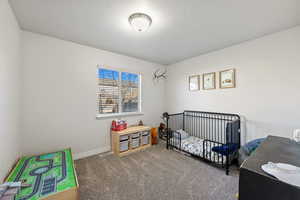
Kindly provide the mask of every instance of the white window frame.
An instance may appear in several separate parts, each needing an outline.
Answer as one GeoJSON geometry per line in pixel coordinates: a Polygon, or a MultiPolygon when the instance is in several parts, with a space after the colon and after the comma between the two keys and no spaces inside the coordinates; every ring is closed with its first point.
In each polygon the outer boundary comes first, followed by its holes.
{"type": "MultiPolygon", "coordinates": [[[[121,111],[121,112],[117,113],[101,114],[99,112],[99,102],[98,102],[97,103],[97,112],[96,119],[111,118],[127,116],[132,116],[143,115],[142,108],[142,74],[137,72],[122,69],[114,68],[104,65],[98,65],[97,68],[96,72],[97,76],[97,82],[98,83],[99,76],[98,71],[99,68],[117,71],[119,72],[119,98],[119,111],[121,111]],[[136,112],[122,112],[122,96],[121,93],[122,85],[121,76],[122,72],[133,73],[138,75],[139,79],[139,84],[138,107],[138,111],[136,112]]],[[[98,100],[98,95],[96,97],[97,102],[98,100]]],[[[97,90],[99,86],[97,83],[97,85],[97,90]]]]}

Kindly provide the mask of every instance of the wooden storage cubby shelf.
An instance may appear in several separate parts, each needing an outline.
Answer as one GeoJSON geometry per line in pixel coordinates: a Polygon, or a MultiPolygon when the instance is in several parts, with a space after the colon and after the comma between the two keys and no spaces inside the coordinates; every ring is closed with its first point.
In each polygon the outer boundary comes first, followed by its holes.
{"type": "MultiPolygon", "coordinates": [[[[112,147],[114,154],[115,154],[121,157],[129,154],[132,153],[145,149],[151,146],[151,132],[150,134],[151,127],[145,126],[133,126],[135,127],[130,127],[124,130],[120,131],[112,131],[112,147]],[[120,144],[122,136],[125,136],[128,135],[128,150],[124,151],[120,151],[120,144]],[[133,134],[136,138],[136,133],[139,133],[139,146],[134,148],[133,149],[131,145],[132,143],[132,138],[133,134]],[[148,141],[146,145],[145,143],[143,146],[143,132],[145,135],[145,132],[148,132],[148,136],[145,136],[148,141]]],[[[125,141],[126,143],[126,138],[125,141]]]]}

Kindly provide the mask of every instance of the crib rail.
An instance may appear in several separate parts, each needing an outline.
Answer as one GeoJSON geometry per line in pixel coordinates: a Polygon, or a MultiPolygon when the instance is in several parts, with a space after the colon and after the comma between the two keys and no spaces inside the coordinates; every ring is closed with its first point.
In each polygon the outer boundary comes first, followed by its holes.
{"type": "Polygon", "coordinates": [[[229,170],[229,165],[231,164],[232,160],[236,158],[238,149],[240,148],[240,119],[239,115],[226,113],[203,112],[201,111],[185,111],[182,113],[168,114],[167,119],[167,128],[168,132],[167,143],[167,148],[183,150],[182,145],[182,140],[181,135],[176,132],[176,131],[181,129],[188,133],[189,135],[203,140],[203,148],[201,153],[193,153],[193,154],[213,163],[218,164],[226,168],[226,174],[229,170]]]}

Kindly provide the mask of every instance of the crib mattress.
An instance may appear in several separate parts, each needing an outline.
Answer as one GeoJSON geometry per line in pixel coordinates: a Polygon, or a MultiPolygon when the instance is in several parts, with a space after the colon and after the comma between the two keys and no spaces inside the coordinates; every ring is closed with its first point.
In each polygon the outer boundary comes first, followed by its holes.
{"type": "MultiPolygon", "coordinates": [[[[226,157],[211,150],[214,146],[219,146],[219,145],[215,143],[209,142],[205,143],[208,145],[204,145],[204,149],[203,146],[203,142],[204,140],[200,138],[192,136],[190,136],[187,138],[182,140],[181,143],[181,150],[197,156],[203,157],[203,148],[204,150],[204,158],[205,158],[218,163],[225,163],[226,161],[226,157]]],[[[172,143],[173,144],[179,148],[180,144],[179,144],[178,140],[170,139],[173,140],[172,143]]]]}

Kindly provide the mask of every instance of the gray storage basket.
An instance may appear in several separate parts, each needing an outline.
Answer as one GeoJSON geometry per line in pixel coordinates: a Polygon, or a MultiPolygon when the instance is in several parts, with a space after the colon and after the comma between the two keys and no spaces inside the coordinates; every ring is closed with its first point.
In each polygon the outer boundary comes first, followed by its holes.
{"type": "Polygon", "coordinates": [[[125,141],[120,141],[120,147],[119,145],[120,149],[119,148],[120,152],[123,152],[129,150],[129,140],[123,140],[125,141]]]}
{"type": "Polygon", "coordinates": [[[120,148],[119,151],[122,152],[129,150],[129,135],[122,135],[121,137],[120,135],[120,139],[119,143],[120,141],[119,148],[120,148]]]}
{"type": "Polygon", "coordinates": [[[131,134],[131,148],[138,148],[140,145],[140,133],[135,133],[131,134]]]}
{"type": "Polygon", "coordinates": [[[142,145],[146,145],[150,143],[150,132],[143,132],[141,135],[141,137],[142,145]]]}
{"type": "Polygon", "coordinates": [[[140,145],[140,138],[138,137],[136,138],[132,138],[131,143],[131,147],[134,148],[138,148],[140,145]]]}
{"type": "Polygon", "coordinates": [[[135,138],[140,137],[140,133],[133,133],[132,135],[131,133],[131,138],[135,138]]]}
{"type": "Polygon", "coordinates": [[[121,135],[120,137],[120,141],[128,140],[129,139],[129,135],[121,135]]]}

